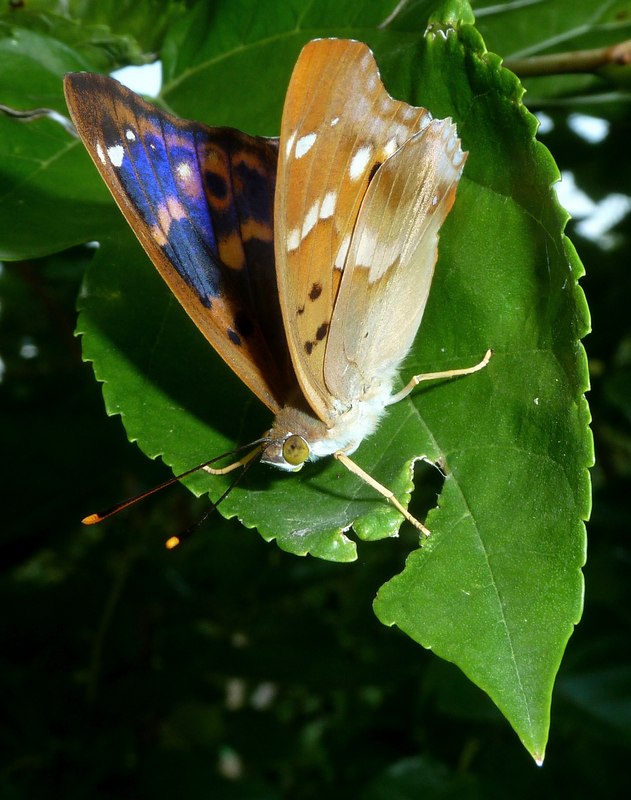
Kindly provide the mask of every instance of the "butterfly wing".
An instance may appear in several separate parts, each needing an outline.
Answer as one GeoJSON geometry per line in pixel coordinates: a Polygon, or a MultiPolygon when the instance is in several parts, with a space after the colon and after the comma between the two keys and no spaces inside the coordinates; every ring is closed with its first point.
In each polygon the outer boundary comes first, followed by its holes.
{"type": "MultiPolygon", "coordinates": [[[[362,201],[376,169],[431,120],[429,112],[392,99],[383,87],[373,55],[365,44],[349,40],[326,39],[309,42],[302,51],[290,81],[282,118],[278,168],[278,188],[275,204],[275,245],[280,302],[293,365],[305,397],[319,418],[328,424],[334,416],[331,387],[325,378],[325,361],[335,304],[351,241],[362,201]]],[[[364,309],[357,307],[360,317],[364,309]]]]}
{"type": "Polygon", "coordinates": [[[376,387],[390,385],[400,363],[412,345],[426,305],[437,255],[439,230],[453,204],[458,183],[465,161],[454,123],[447,120],[434,120],[422,131],[416,134],[379,168],[366,193],[353,235],[334,312],[325,359],[325,380],[332,393],[344,404],[356,398],[369,396],[376,387]]]}
{"type": "Polygon", "coordinates": [[[376,385],[390,385],[401,362],[411,347],[425,309],[438,253],[438,233],[453,204],[466,157],[461,149],[455,126],[449,119],[434,120],[402,146],[377,172],[366,193],[353,235],[332,323],[325,363],[325,379],[332,392],[343,404],[355,398],[369,395],[376,385]]]}
{"type": "Polygon", "coordinates": [[[230,367],[275,414],[286,401],[287,373],[290,364],[278,302],[273,249],[273,202],[277,163],[278,141],[249,136],[228,128],[211,128],[175,117],[154,107],[109,77],[79,72],[65,77],[66,98],[72,119],[91,157],[146,252],[194,323],[230,367]]]}

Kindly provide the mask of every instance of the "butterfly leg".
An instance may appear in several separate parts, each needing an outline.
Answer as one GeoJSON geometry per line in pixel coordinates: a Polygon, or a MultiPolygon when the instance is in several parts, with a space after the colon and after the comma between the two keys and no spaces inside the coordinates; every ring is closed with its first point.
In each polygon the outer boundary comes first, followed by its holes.
{"type": "Polygon", "coordinates": [[[379,483],[353,461],[343,451],[338,451],[334,455],[349,471],[361,479],[384,497],[403,515],[403,517],[419,530],[427,537],[430,535],[430,531],[404,508],[391,490],[379,483]]]}
{"type": "Polygon", "coordinates": [[[398,402],[403,399],[421,382],[430,380],[445,379],[471,374],[476,372],[484,368],[488,364],[493,353],[492,349],[488,349],[480,362],[471,367],[460,369],[416,375],[412,377],[408,384],[400,391],[389,398],[385,405],[390,405],[398,402]]]}

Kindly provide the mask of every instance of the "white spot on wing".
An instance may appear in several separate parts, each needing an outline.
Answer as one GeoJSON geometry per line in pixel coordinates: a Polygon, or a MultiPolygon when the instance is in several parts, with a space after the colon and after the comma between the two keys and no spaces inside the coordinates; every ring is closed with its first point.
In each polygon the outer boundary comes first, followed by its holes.
{"type": "Polygon", "coordinates": [[[368,280],[370,284],[382,279],[387,272],[397,267],[400,263],[400,259],[398,255],[393,254],[395,258],[389,263],[387,265],[383,259],[378,260],[370,267],[368,280]]]}
{"type": "Polygon", "coordinates": [[[107,154],[109,159],[111,163],[114,167],[119,168],[122,164],[125,152],[123,146],[119,144],[113,145],[107,148],[107,154]]]}
{"type": "Polygon", "coordinates": [[[365,171],[370,159],[372,148],[368,145],[364,145],[357,150],[352,159],[349,171],[350,180],[357,180],[365,171]]]}
{"type": "Polygon", "coordinates": [[[347,234],[344,238],[341,244],[339,249],[335,260],[334,267],[339,270],[343,270],[345,262],[348,252],[351,240],[351,235],[347,234]]]}
{"type": "MultiPolygon", "coordinates": [[[[168,197],[166,203],[167,212],[170,217],[176,220],[184,219],[187,215],[184,207],[178,199],[174,197],[168,197]]],[[[163,206],[161,205],[158,210],[159,219],[163,213],[163,206]]]]}
{"type": "Polygon", "coordinates": [[[328,219],[334,214],[337,198],[337,193],[334,191],[327,192],[322,201],[319,214],[320,219],[328,219]]]}
{"type": "Polygon", "coordinates": [[[386,117],[392,116],[392,109],[395,103],[389,96],[383,96],[381,100],[380,107],[380,112],[386,117]]]}
{"type": "Polygon", "coordinates": [[[300,233],[299,229],[294,229],[289,232],[287,240],[287,250],[290,252],[298,249],[301,240],[300,233]]]}
{"type": "Polygon", "coordinates": [[[315,142],[317,137],[317,133],[311,133],[303,136],[297,141],[295,151],[295,157],[298,159],[303,157],[312,147],[315,142]]]}
{"type": "Polygon", "coordinates": [[[425,114],[421,118],[418,124],[418,132],[425,130],[430,124],[433,120],[433,118],[429,111],[425,111],[425,114]]]}
{"type": "Polygon", "coordinates": [[[153,240],[157,243],[159,247],[163,247],[168,243],[168,238],[162,229],[159,224],[154,224],[151,229],[151,235],[153,240]]]}
{"type": "Polygon", "coordinates": [[[365,227],[361,235],[356,254],[355,259],[357,267],[371,268],[374,259],[374,255],[377,245],[377,240],[376,233],[367,227],[365,227]]]}
{"type": "Polygon", "coordinates": [[[388,158],[394,154],[398,148],[398,143],[396,137],[392,137],[386,144],[383,149],[385,157],[388,158]]]}
{"type": "Polygon", "coordinates": [[[132,142],[136,140],[136,136],[133,130],[129,129],[127,129],[125,133],[125,135],[128,141],[132,141],[132,142]]]}
{"type": "Polygon", "coordinates": [[[330,123],[330,126],[333,127],[337,125],[339,121],[339,117],[336,117],[332,119],[330,123]]]}
{"type": "Polygon", "coordinates": [[[185,181],[190,178],[192,172],[190,164],[184,161],[182,161],[177,165],[176,170],[178,176],[181,180],[185,181]]]}
{"type": "Polygon", "coordinates": [[[374,59],[371,52],[367,51],[361,59],[359,67],[359,71],[371,69],[374,69],[374,59]]]}
{"type": "Polygon", "coordinates": [[[96,144],[96,152],[99,159],[104,165],[106,162],[105,154],[101,145],[99,141],[96,144]]]}
{"type": "Polygon", "coordinates": [[[305,239],[317,222],[319,211],[319,201],[315,201],[307,213],[304,220],[301,237],[305,239]]]}

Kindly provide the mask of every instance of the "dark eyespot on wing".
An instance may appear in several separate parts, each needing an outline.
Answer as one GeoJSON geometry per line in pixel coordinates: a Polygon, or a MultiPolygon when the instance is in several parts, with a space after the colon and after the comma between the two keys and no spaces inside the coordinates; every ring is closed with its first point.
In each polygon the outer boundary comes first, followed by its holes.
{"type": "Polygon", "coordinates": [[[226,197],[227,191],[227,187],[225,179],[217,173],[209,170],[205,171],[205,183],[208,190],[215,198],[222,199],[226,197]]]}
{"type": "Polygon", "coordinates": [[[316,281],[312,286],[309,295],[309,300],[313,301],[317,300],[320,296],[322,292],[322,285],[316,281]]]}
{"type": "Polygon", "coordinates": [[[306,351],[307,355],[311,355],[314,346],[313,342],[309,341],[306,341],[304,345],[305,353],[306,351]]]}

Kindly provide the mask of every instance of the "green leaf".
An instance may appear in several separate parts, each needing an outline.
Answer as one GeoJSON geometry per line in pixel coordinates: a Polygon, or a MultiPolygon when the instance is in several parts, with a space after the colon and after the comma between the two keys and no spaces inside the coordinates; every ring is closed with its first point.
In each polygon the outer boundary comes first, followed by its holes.
{"type": "MultiPolygon", "coordinates": [[[[533,141],[534,122],[521,106],[519,86],[493,57],[476,48],[472,29],[461,32],[471,48],[463,51],[457,92],[459,128],[470,154],[458,203],[459,218],[450,220],[449,234],[440,241],[449,272],[433,290],[433,301],[444,291],[442,306],[432,303],[423,326],[446,326],[435,313],[450,317],[456,337],[463,337],[461,317],[475,316],[475,331],[489,331],[496,356],[476,386],[481,387],[473,416],[466,407],[449,408],[449,431],[437,433],[448,476],[437,509],[427,520],[434,534],[424,547],[410,556],[403,572],[381,588],[374,608],[381,621],[399,626],[414,639],[457,665],[493,698],[538,762],[543,760],[553,682],[566,643],[582,610],[583,519],[589,514],[590,496],[587,468],[593,461],[588,408],[582,395],[587,386],[586,358],[576,340],[587,331],[587,309],[576,281],[583,271],[573,249],[562,233],[566,218],[548,188],[558,174],[547,150],[533,141]]],[[[437,393],[421,406],[432,431],[446,408],[437,393]]],[[[456,393],[462,386],[453,384],[444,390],[456,393]]]]}

